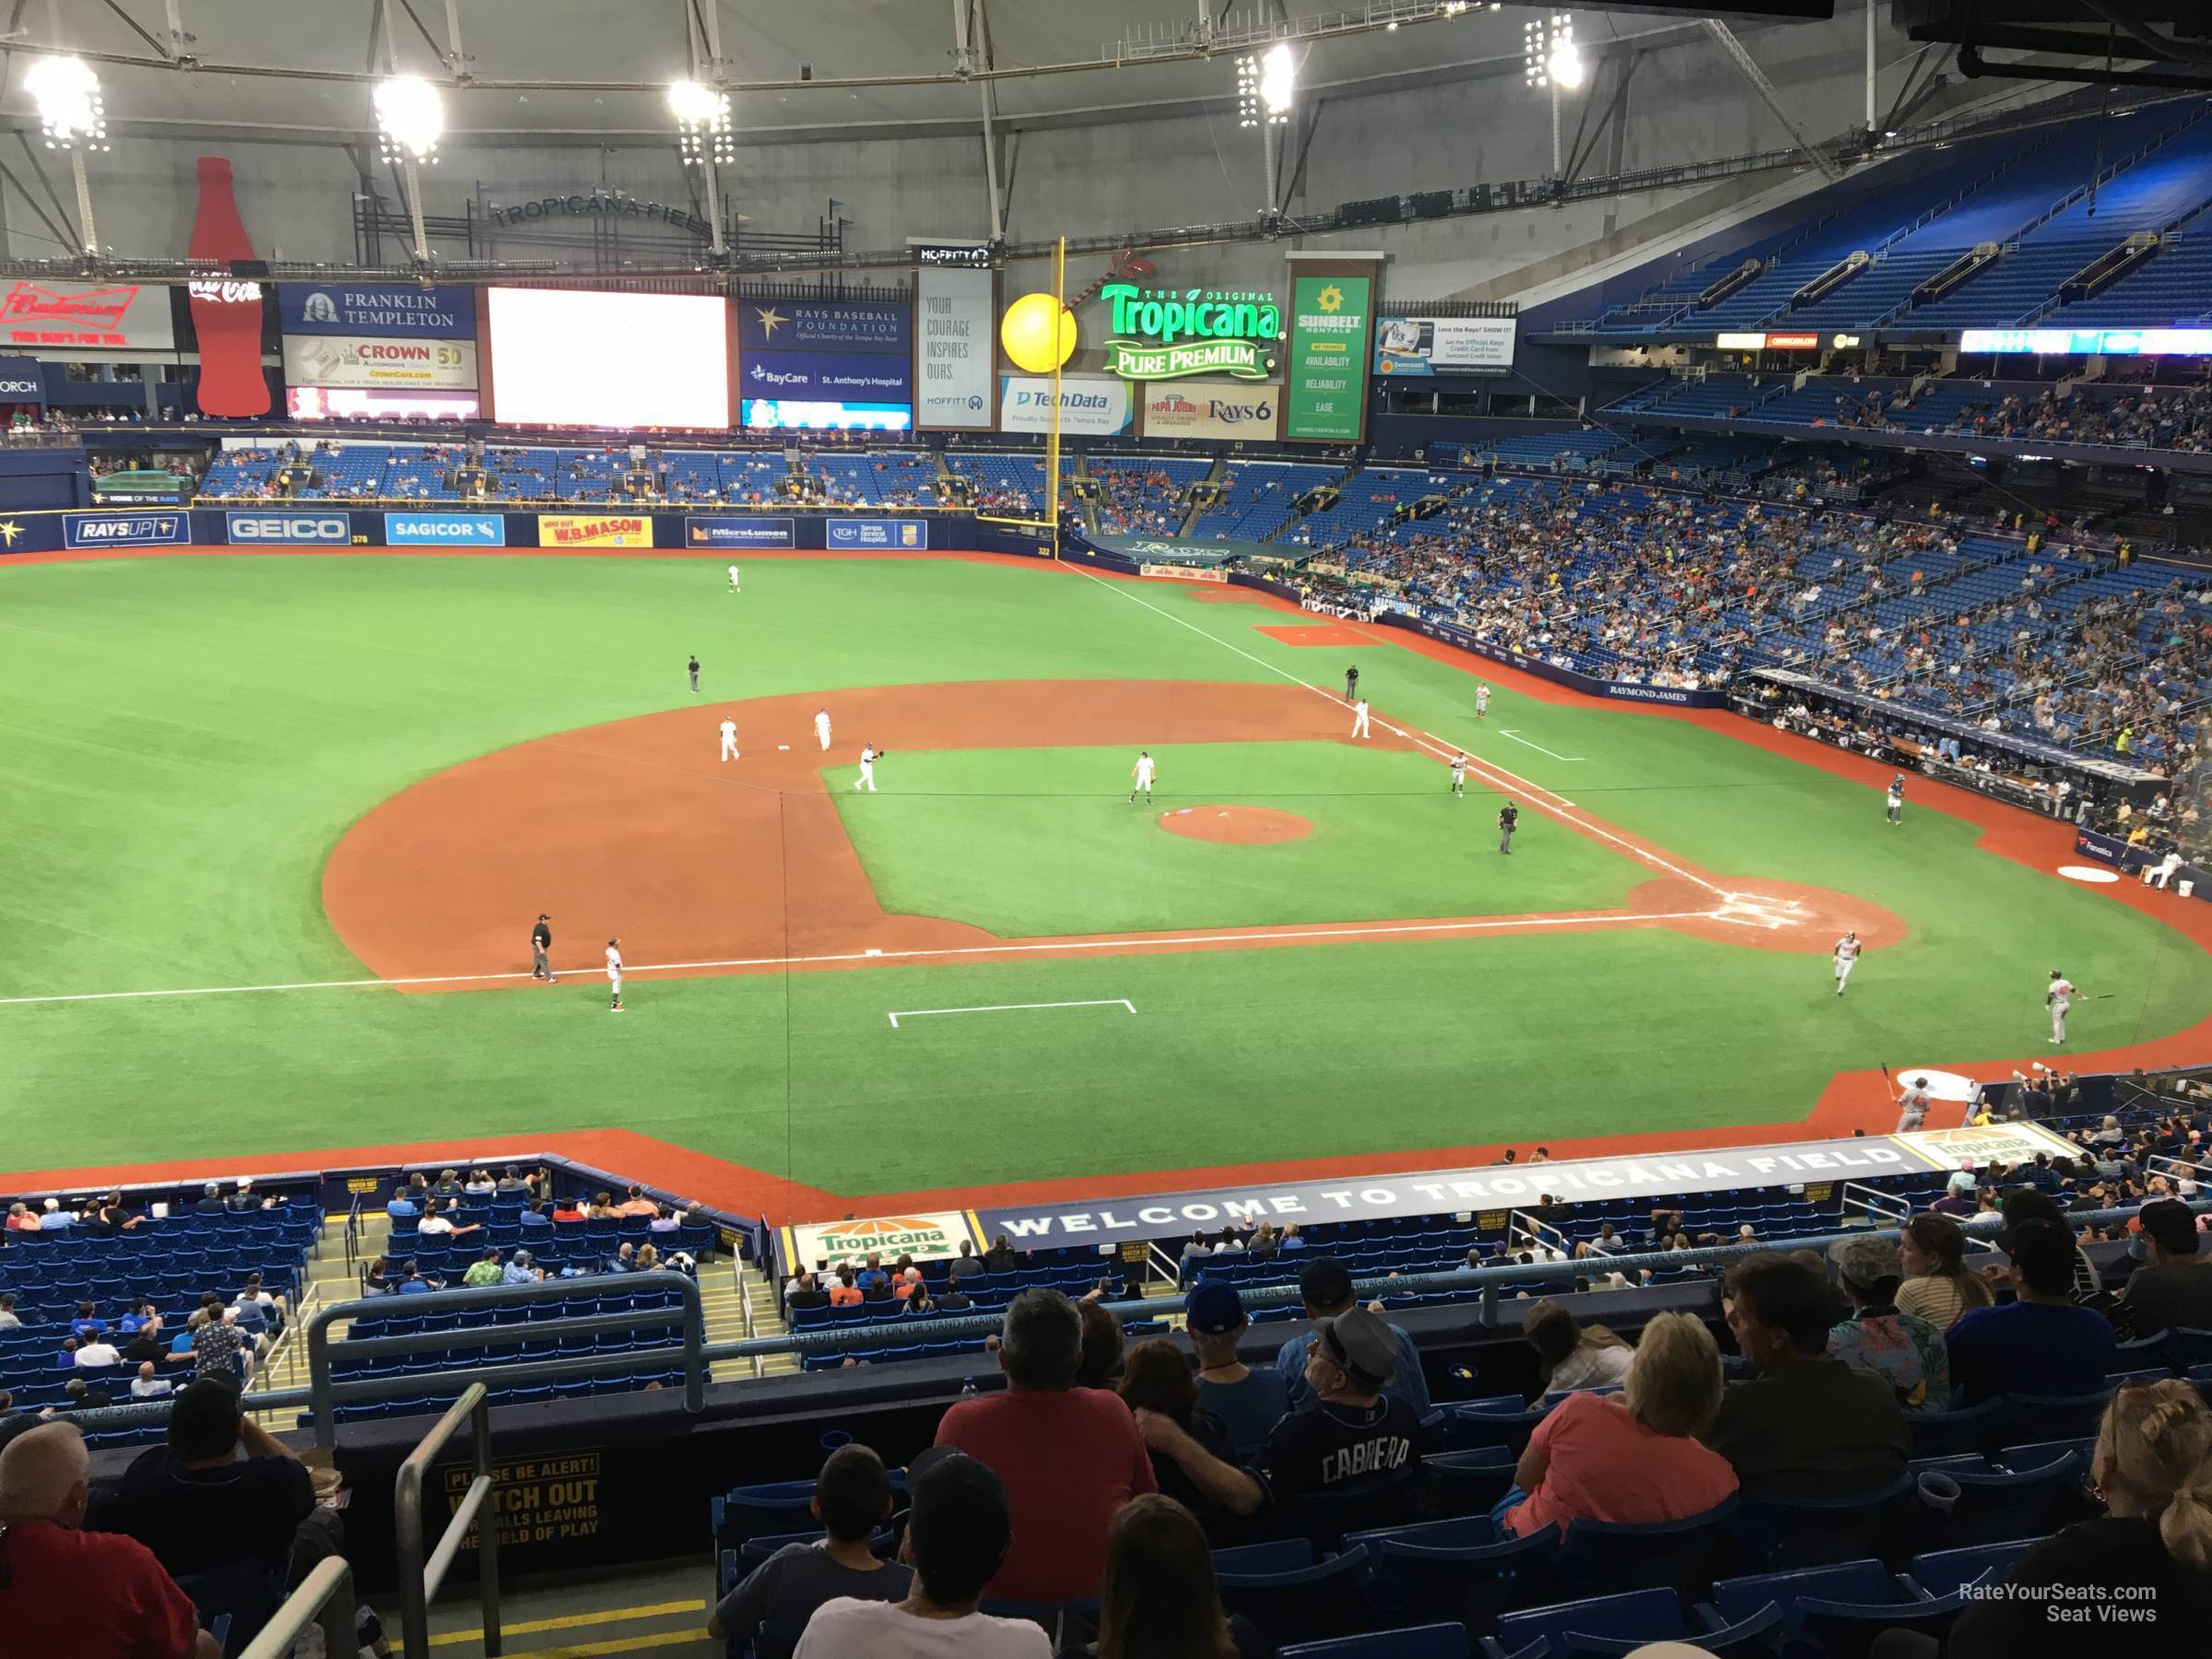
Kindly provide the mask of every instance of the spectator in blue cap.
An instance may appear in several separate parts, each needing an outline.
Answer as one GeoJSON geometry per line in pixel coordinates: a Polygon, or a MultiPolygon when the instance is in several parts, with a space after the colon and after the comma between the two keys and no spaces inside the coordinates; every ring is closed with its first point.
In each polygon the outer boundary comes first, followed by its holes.
{"type": "Polygon", "coordinates": [[[1239,1357],[1240,1342],[1251,1324],[1236,1288],[1222,1281],[1204,1280],[1185,1297],[1186,1326],[1197,1356],[1198,1405],[1221,1420],[1240,1458],[1254,1454],[1288,1408],[1288,1391],[1280,1372],[1272,1367],[1256,1371],[1245,1365],[1239,1357]]]}
{"type": "MultiPolygon", "coordinates": [[[[1346,1265],[1335,1256],[1323,1255],[1311,1258],[1300,1269],[1299,1287],[1306,1318],[1316,1324],[1352,1311],[1358,1304],[1353,1280],[1346,1265]]],[[[1418,1345],[1401,1326],[1386,1325],[1397,1346],[1398,1359],[1387,1381],[1390,1396],[1405,1401],[1418,1418],[1430,1410],[1430,1397],[1418,1345]]],[[[1284,1382],[1292,1412],[1304,1411],[1317,1399],[1304,1373],[1312,1337],[1302,1333],[1285,1341],[1278,1351],[1277,1369],[1284,1382]]],[[[1369,1311],[1380,1314],[1383,1306],[1379,1300],[1369,1305],[1369,1311]]]]}

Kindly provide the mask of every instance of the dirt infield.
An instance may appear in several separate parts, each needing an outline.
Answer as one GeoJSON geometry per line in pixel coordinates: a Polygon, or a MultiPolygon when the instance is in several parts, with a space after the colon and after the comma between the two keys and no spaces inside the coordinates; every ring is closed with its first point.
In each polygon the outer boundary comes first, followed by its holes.
{"type": "MultiPolygon", "coordinates": [[[[1852,925],[1877,945],[1902,935],[1903,924],[1856,900],[1765,882],[1741,888],[1583,813],[1522,796],[1529,808],[1648,867],[1653,877],[1623,910],[1375,921],[1007,940],[957,920],[885,912],[829,792],[822,767],[850,764],[863,740],[880,749],[879,785],[896,791],[900,753],[929,749],[1346,740],[1341,703],[1296,685],[1134,681],[925,684],[716,703],[560,734],[483,757],[433,777],[371,809],[342,840],[324,870],[323,900],[334,928],[372,973],[411,992],[527,985],[529,919],[552,912],[561,971],[598,971],[604,940],[619,935],[630,972],[661,976],[852,968],[930,959],[981,959],[1026,954],[1244,948],[1359,938],[1667,925],[1752,948],[1818,951],[1852,925]],[[736,721],[741,759],[721,761],[716,727],[725,714],[736,721]],[[826,755],[810,724],[826,701],[839,741],[826,755]]],[[[1371,747],[1428,751],[1380,718],[1371,747]]]]}
{"type": "Polygon", "coordinates": [[[1203,841],[1243,845],[1270,845],[1302,839],[1312,833],[1312,823],[1299,815],[1265,807],[1207,806],[1176,809],[1159,817],[1159,827],[1174,834],[1203,841]]]}
{"type": "Polygon", "coordinates": [[[1259,626],[1255,630],[1285,644],[1296,647],[1310,647],[1356,649],[1374,643],[1372,637],[1347,623],[1331,620],[1318,620],[1303,625],[1259,626]]]}

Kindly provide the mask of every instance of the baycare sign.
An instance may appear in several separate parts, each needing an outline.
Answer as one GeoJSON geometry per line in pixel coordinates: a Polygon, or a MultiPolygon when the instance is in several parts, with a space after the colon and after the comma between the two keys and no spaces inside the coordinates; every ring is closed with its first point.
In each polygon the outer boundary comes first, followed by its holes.
{"type": "Polygon", "coordinates": [[[1199,374],[1225,374],[1243,380],[1264,380],[1275,368],[1274,348],[1281,334],[1281,313],[1273,295],[1194,288],[1182,291],[1147,289],[1118,282],[1105,285],[1100,296],[1111,307],[1106,364],[1111,372],[1129,380],[1163,380],[1199,374]]]}
{"type": "Polygon", "coordinates": [[[538,522],[541,547],[649,547],[654,544],[651,520],[641,515],[539,515],[538,522]]]}

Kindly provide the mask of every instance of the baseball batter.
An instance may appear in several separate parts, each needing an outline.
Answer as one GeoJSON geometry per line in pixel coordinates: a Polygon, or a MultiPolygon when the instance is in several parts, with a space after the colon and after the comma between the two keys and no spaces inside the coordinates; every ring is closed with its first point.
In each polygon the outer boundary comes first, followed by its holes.
{"type": "Polygon", "coordinates": [[[1451,773],[1451,794],[1455,797],[1464,798],[1465,780],[1469,762],[1466,755],[1464,751],[1456,754],[1450,764],[1451,773]]]}
{"type": "Polygon", "coordinates": [[[874,763],[879,753],[872,745],[864,744],[859,761],[859,774],[853,786],[856,791],[864,789],[872,793],[877,790],[874,775],[874,763]]]}
{"type": "Polygon", "coordinates": [[[721,739],[721,760],[726,762],[740,758],[737,743],[737,730],[734,719],[725,716],[719,725],[721,739]]]}
{"type": "Polygon", "coordinates": [[[1901,773],[1894,773],[1886,792],[1886,821],[1892,827],[1900,827],[1904,798],[1905,782],[1901,773]]]}
{"type": "Polygon", "coordinates": [[[1487,682],[1479,683],[1476,694],[1476,700],[1477,719],[1481,720],[1487,718],[1487,711],[1491,693],[1487,682]]]}
{"type": "Polygon", "coordinates": [[[825,753],[830,749],[831,742],[831,722],[827,707],[818,710],[813,720],[814,728],[820,749],[825,753]]]}
{"type": "Polygon", "coordinates": [[[2072,1000],[2077,994],[2076,989],[2058,970],[2051,971],[2045,1000],[2051,1013],[2052,1033],[2049,1041],[2054,1045],[2063,1044],[2065,1040],[2065,1025],[2072,1000]]]}
{"type": "Polygon", "coordinates": [[[1863,950],[1863,944],[1853,930],[1848,932],[1835,943],[1833,954],[1833,965],[1837,996],[1843,994],[1851,973],[1863,950]]]}
{"type": "Polygon", "coordinates": [[[610,1011],[618,1012],[624,1011],[621,998],[623,964],[618,947],[618,938],[610,936],[605,952],[607,976],[610,983],[610,1011]]]}
{"type": "Polygon", "coordinates": [[[1368,702],[1363,697],[1354,703],[1355,716],[1351,735],[1358,737],[1370,736],[1370,710],[1368,702]]]}
{"type": "Polygon", "coordinates": [[[1929,1080],[1925,1076],[1913,1078],[1900,1092],[1899,1099],[1900,1112],[1895,1133],[1903,1133],[1919,1130],[1924,1124],[1933,1097],[1929,1089],[1929,1080]]]}
{"type": "Polygon", "coordinates": [[[736,564],[733,563],[727,567],[729,592],[735,594],[740,593],[740,570],[736,564]]]}
{"type": "Polygon", "coordinates": [[[1133,768],[1133,774],[1135,782],[1128,798],[1133,803],[1141,790],[1147,804],[1151,803],[1155,764],[1147,751],[1140,751],[1133,768]]]}

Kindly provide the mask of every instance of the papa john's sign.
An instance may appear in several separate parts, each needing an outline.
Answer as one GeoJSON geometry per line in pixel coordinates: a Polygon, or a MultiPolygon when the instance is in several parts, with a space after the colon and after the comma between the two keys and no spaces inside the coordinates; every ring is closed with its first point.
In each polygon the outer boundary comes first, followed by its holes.
{"type": "Polygon", "coordinates": [[[1271,294],[1194,288],[1182,291],[1141,289],[1128,283],[1108,283],[1100,292],[1110,307],[1110,329],[1105,347],[1109,371],[1128,380],[1155,381],[1200,374],[1227,374],[1241,380],[1264,380],[1276,367],[1275,347],[1281,335],[1281,312],[1271,294]]]}
{"type": "Polygon", "coordinates": [[[1273,441],[1277,434],[1281,388],[1274,383],[1250,384],[1236,381],[1185,380],[1147,389],[1143,408],[1143,437],[1273,441]]]}

